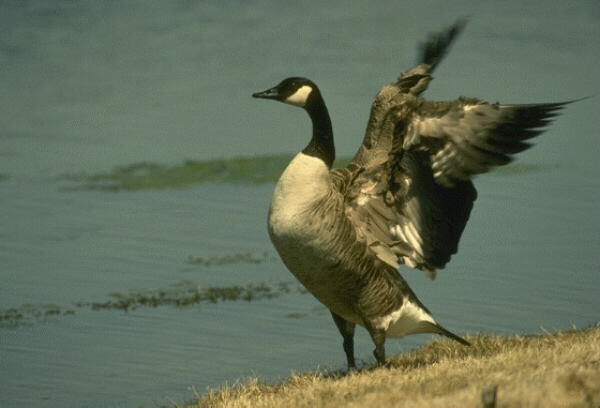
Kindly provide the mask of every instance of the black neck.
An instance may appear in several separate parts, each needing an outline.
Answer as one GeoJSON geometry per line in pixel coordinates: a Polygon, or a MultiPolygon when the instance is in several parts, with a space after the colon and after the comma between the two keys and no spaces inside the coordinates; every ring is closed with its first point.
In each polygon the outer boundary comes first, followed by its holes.
{"type": "Polygon", "coordinates": [[[333,134],[331,120],[325,103],[319,92],[313,92],[308,99],[305,109],[308,113],[311,119],[313,128],[313,134],[310,142],[303,152],[305,154],[319,158],[324,161],[330,169],[335,159],[335,150],[333,138],[333,134]]]}

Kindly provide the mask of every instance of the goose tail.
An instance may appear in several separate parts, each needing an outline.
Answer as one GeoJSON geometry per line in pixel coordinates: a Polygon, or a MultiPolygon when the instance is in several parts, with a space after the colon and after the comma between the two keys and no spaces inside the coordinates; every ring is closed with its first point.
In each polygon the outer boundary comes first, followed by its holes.
{"type": "Polygon", "coordinates": [[[440,325],[431,323],[432,328],[431,332],[439,334],[449,338],[458,342],[466,346],[470,346],[469,342],[463,338],[453,333],[441,326],[440,325]]]}
{"type": "Polygon", "coordinates": [[[471,345],[468,341],[444,328],[436,322],[429,311],[416,297],[411,291],[410,295],[405,300],[400,308],[384,318],[387,322],[387,336],[394,338],[401,338],[407,335],[421,333],[433,333],[442,335],[452,339],[466,346],[471,345]]]}

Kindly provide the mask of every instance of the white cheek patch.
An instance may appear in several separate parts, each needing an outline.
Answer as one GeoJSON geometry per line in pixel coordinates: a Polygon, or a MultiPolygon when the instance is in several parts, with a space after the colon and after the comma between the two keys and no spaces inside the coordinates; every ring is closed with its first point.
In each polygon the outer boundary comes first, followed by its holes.
{"type": "Polygon", "coordinates": [[[309,96],[313,89],[313,88],[307,85],[304,85],[295,92],[285,99],[284,102],[292,105],[300,107],[304,107],[309,96]]]}

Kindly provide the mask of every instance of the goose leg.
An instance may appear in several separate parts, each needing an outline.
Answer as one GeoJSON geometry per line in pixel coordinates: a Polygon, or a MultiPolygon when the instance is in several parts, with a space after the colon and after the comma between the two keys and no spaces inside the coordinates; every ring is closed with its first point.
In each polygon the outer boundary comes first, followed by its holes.
{"type": "Polygon", "coordinates": [[[375,349],[373,353],[376,359],[378,366],[383,366],[386,364],[385,349],[386,331],[382,329],[376,329],[369,325],[365,325],[365,326],[371,337],[375,345],[375,349]]]}
{"type": "Polygon", "coordinates": [[[354,340],[353,340],[355,329],[356,324],[348,322],[340,316],[331,311],[332,316],[335,323],[337,327],[343,338],[343,348],[347,358],[348,370],[355,370],[356,368],[355,360],[354,355],[354,340]]]}

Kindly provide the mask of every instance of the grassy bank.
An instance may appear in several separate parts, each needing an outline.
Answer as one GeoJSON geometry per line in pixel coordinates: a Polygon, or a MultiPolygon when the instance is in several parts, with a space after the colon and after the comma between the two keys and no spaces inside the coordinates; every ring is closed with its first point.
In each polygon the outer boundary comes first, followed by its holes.
{"type": "Polygon", "coordinates": [[[250,378],[244,384],[209,391],[198,399],[193,407],[362,407],[370,406],[399,407],[434,406],[487,407],[600,407],[600,325],[585,329],[566,331],[543,335],[519,336],[467,336],[472,346],[466,347],[448,340],[436,340],[413,352],[391,357],[389,368],[364,369],[354,374],[316,372],[293,375],[282,383],[269,384],[250,378]],[[493,388],[497,388],[496,403],[482,404],[482,393],[492,400],[493,388]]]}

